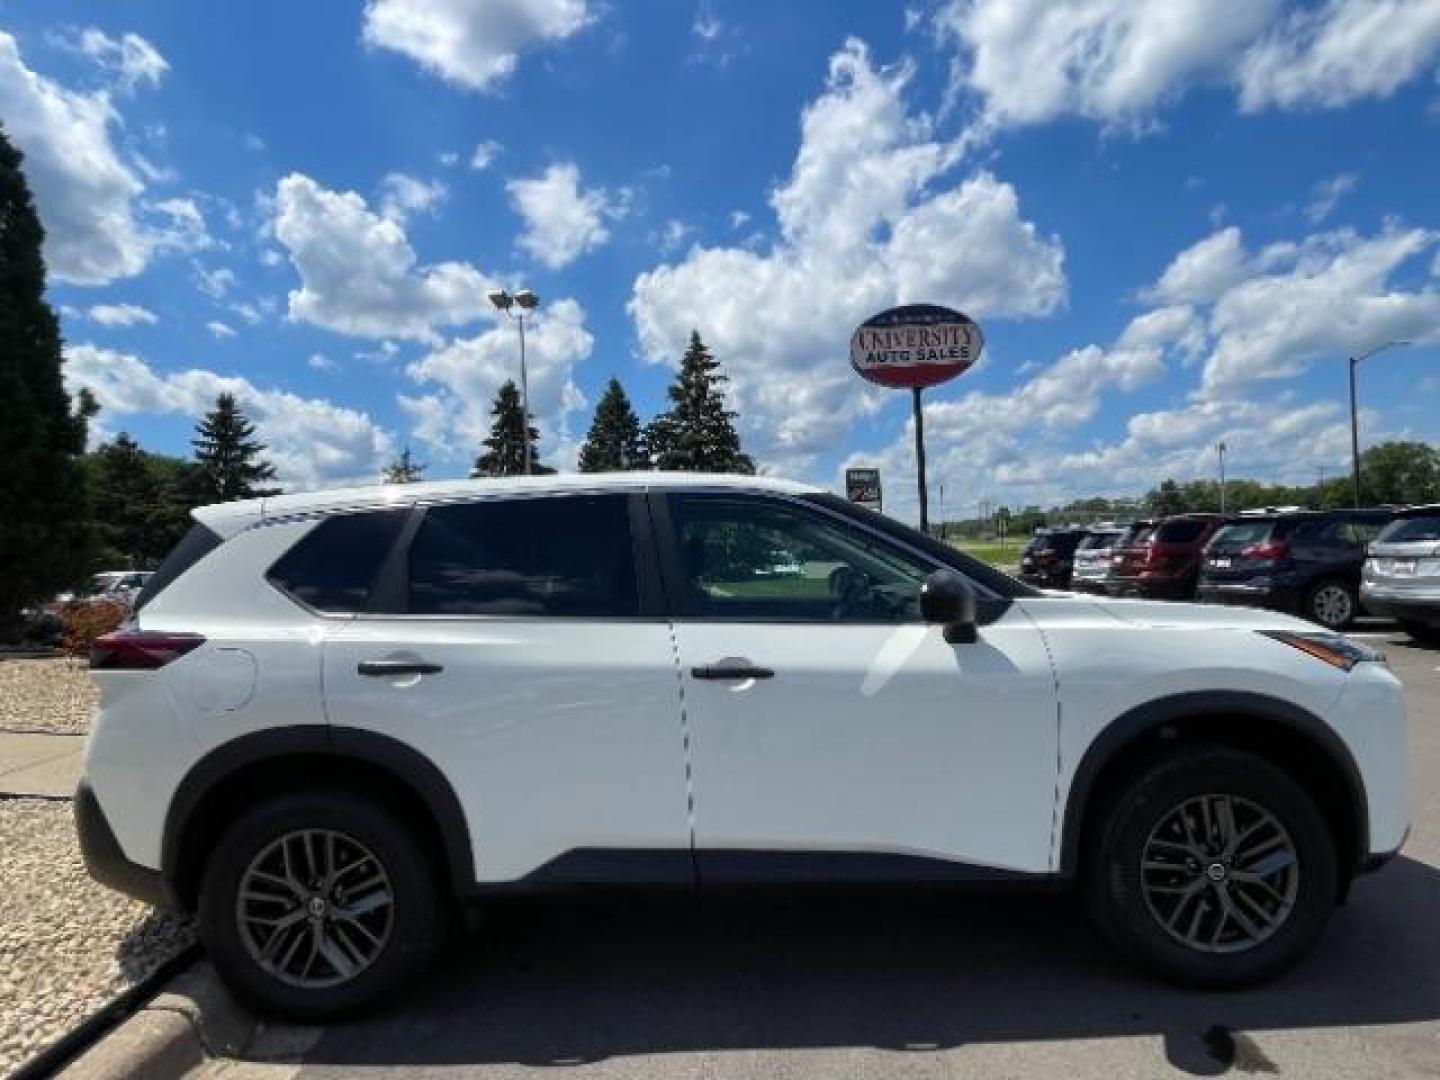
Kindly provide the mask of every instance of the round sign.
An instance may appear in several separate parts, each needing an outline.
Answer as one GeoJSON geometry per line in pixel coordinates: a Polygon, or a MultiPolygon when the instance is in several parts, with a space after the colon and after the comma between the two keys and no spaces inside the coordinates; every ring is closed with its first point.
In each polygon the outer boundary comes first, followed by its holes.
{"type": "Polygon", "coordinates": [[[892,388],[918,388],[936,385],[967,371],[979,357],[983,348],[983,337],[979,325],[962,313],[939,305],[913,304],[893,308],[878,314],[862,323],[852,336],[850,350],[851,366],[866,380],[892,388]]]}

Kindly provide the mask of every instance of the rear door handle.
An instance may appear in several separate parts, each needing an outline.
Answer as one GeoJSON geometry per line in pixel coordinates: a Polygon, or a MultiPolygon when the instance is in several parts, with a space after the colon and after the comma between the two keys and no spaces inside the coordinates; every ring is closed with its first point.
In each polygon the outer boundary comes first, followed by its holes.
{"type": "Polygon", "coordinates": [[[709,680],[728,680],[767,679],[774,677],[775,672],[771,669],[753,665],[747,660],[735,658],[725,658],[711,665],[692,667],[691,672],[693,678],[709,680]]]}
{"type": "Polygon", "coordinates": [[[418,660],[396,658],[364,660],[357,664],[357,673],[363,676],[378,677],[389,677],[403,675],[414,675],[435,674],[443,671],[443,666],[436,663],[418,660]]]}

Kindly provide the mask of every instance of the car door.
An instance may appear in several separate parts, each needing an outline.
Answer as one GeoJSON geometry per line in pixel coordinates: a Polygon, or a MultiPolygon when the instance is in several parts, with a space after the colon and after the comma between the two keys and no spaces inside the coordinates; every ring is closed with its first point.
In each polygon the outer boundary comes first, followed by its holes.
{"type": "Polygon", "coordinates": [[[919,619],[918,588],[937,563],[836,513],[796,498],[738,493],[673,492],[655,502],[684,693],[684,715],[691,752],[697,865],[702,879],[769,875],[851,878],[964,873],[967,866],[1038,872],[1049,870],[1058,727],[1055,682],[1040,631],[1021,610],[995,601],[975,643],[948,645],[940,628],[919,619]]]}
{"type": "Polygon", "coordinates": [[[563,493],[421,506],[383,574],[367,612],[328,630],[324,650],[325,700],[330,723],[390,734],[427,756],[447,776],[466,814],[479,881],[499,882],[611,872],[595,859],[643,851],[662,857],[627,863],[664,878],[692,875],[684,750],[679,721],[679,688],[668,622],[651,596],[654,573],[640,573],[631,522],[633,498],[644,521],[643,496],[608,493],[563,493]]]}

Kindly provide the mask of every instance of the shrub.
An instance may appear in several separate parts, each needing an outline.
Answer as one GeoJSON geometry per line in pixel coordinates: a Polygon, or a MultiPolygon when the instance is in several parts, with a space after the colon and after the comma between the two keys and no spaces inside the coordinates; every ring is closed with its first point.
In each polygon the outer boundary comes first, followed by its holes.
{"type": "Polygon", "coordinates": [[[128,609],[123,605],[108,601],[70,603],[63,606],[60,613],[63,626],[61,647],[67,655],[79,658],[87,657],[94,642],[97,638],[119,627],[128,615],[128,609]]]}

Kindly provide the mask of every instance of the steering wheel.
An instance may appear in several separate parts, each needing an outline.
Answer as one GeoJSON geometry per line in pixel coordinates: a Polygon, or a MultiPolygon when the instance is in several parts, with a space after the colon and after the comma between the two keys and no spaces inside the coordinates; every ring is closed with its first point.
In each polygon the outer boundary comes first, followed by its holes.
{"type": "Polygon", "coordinates": [[[827,581],[829,591],[834,600],[831,617],[838,621],[853,613],[868,611],[872,604],[874,593],[873,583],[867,574],[848,566],[838,566],[829,573],[827,581]]]}

